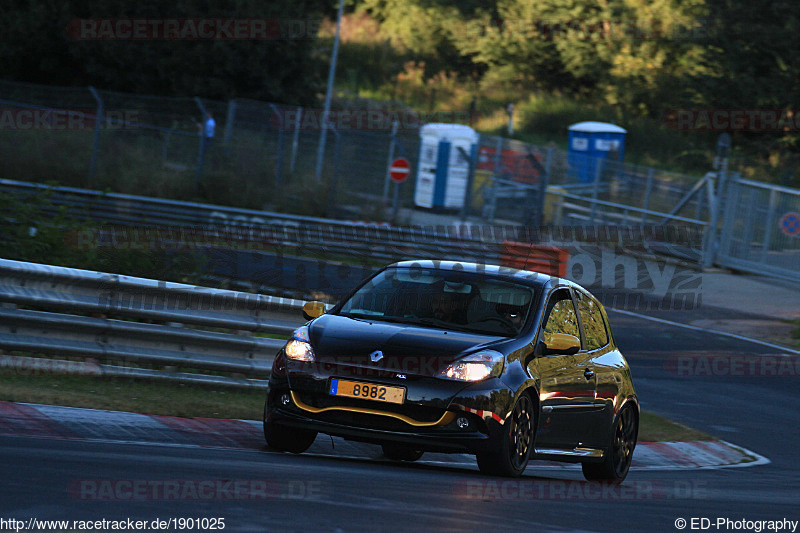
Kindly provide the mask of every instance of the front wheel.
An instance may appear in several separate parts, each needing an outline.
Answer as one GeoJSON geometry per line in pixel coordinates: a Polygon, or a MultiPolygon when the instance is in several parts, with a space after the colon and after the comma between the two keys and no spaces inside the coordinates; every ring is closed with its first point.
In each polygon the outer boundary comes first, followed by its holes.
{"type": "Polygon", "coordinates": [[[265,439],[268,446],[275,450],[299,454],[305,452],[313,443],[317,435],[316,431],[298,428],[285,427],[277,425],[272,421],[265,418],[263,428],[265,439]]]}
{"type": "Polygon", "coordinates": [[[638,436],[638,421],[635,411],[630,405],[626,405],[619,413],[615,422],[613,440],[601,463],[582,463],[583,476],[590,481],[598,481],[613,484],[618,484],[625,480],[630,467],[638,436]]]}
{"type": "Polygon", "coordinates": [[[480,453],[476,456],[479,469],[483,474],[515,477],[520,476],[527,466],[533,446],[533,438],[535,426],[535,415],[533,402],[527,394],[523,394],[517,402],[511,415],[506,421],[499,447],[494,452],[486,453],[480,453]]]}

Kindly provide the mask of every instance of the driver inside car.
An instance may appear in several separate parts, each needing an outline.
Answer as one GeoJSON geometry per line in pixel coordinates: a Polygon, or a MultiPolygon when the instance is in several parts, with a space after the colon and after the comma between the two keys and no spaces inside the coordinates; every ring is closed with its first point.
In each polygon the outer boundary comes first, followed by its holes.
{"type": "Polygon", "coordinates": [[[496,309],[499,316],[506,320],[514,326],[518,332],[522,326],[525,318],[524,309],[520,306],[505,304],[497,304],[496,309]]]}
{"type": "Polygon", "coordinates": [[[446,322],[464,325],[467,324],[467,319],[468,293],[448,291],[446,286],[442,291],[433,295],[432,300],[432,314],[434,318],[446,322]]]}

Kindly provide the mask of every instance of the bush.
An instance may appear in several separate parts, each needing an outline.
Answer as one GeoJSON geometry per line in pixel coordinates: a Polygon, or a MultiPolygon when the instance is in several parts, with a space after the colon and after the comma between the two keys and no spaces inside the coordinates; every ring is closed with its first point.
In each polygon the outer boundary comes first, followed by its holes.
{"type": "Polygon", "coordinates": [[[45,191],[26,195],[22,198],[14,195],[5,194],[0,197],[0,247],[4,250],[4,257],[8,259],[92,270],[141,277],[192,283],[198,283],[206,271],[207,258],[199,253],[157,251],[103,250],[95,248],[85,249],[77,244],[77,233],[99,228],[70,213],[65,206],[57,206],[52,202],[50,193],[45,191]]]}

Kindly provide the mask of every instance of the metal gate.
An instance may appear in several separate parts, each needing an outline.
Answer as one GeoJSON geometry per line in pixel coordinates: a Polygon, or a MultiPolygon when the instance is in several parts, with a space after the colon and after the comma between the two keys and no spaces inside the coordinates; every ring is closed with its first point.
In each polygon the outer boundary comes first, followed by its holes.
{"type": "Polygon", "coordinates": [[[721,227],[717,263],[721,266],[759,274],[766,274],[788,280],[800,280],[800,190],[783,187],[742,179],[734,179],[729,183],[721,227]]]}

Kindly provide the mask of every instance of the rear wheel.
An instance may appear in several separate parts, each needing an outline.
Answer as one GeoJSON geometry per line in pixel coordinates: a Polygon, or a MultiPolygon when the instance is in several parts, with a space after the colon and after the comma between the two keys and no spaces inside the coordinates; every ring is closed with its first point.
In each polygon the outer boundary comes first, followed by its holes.
{"type": "Polygon", "coordinates": [[[506,420],[500,445],[494,452],[477,454],[477,461],[480,471],[485,474],[518,477],[525,469],[528,463],[533,446],[533,439],[535,424],[535,414],[533,402],[528,395],[524,394],[518,400],[510,417],[506,420]]]}
{"type": "Polygon", "coordinates": [[[317,435],[317,431],[280,426],[265,417],[263,427],[265,439],[268,446],[275,450],[299,454],[305,452],[313,443],[317,435]]]}
{"type": "Polygon", "coordinates": [[[590,481],[599,481],[614,484],[618,484],[625,480],[630,467],[638,435],[638,421],[635,411],[630,405],[626,405],[618,414],[615,422],[613,440],[601,463],[582,463],[583,476],[590,481]]]}
{"type": "Polygon", "coordinates": [[[424,452],[420,450],[416,450],[405,446],[388,444],[382,445],[383,454],[386,458],[397,461],[403,461],[412,462],[418,460],[422,456],[424,452]]]}

